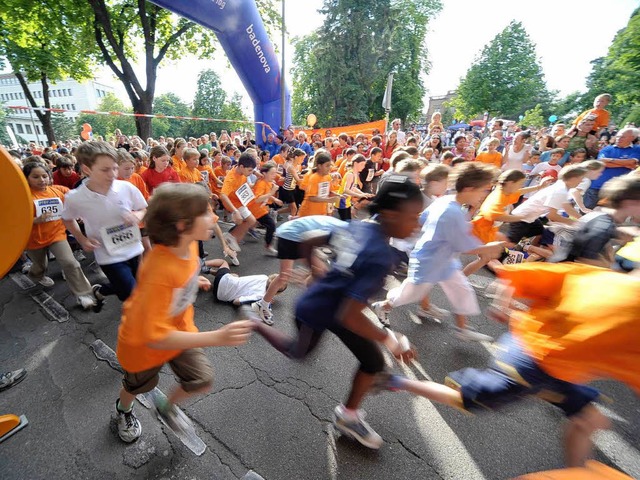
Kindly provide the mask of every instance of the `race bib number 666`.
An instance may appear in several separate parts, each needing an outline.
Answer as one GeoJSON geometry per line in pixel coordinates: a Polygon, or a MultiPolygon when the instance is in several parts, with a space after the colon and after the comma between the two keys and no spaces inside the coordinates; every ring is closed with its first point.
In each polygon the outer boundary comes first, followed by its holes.
{"type": "Polygon", "coordinates": [[[128,225],[122,224],[111,227],[103,227],[101,230],[101,236],[103,245],[109,254],[114,255],[127,248],[140,242],[141,238],[140,231],[137,225],[128,225]]]}

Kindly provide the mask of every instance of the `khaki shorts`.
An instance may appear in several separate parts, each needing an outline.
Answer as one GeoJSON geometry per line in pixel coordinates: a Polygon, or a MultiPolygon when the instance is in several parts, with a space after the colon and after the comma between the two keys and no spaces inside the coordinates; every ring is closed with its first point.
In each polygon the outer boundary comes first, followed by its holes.
{"type": "MultiPolygon", "coordinates": [[[[201,348],[192,348],[184,351],[178,356],[167,362],[170,366],[172,370],[178,378],[181,385],[185,392],[192,392],[211,386],[213,382],[213,369],[209,361],[204,352],[201,348]]],[[[159,373],[163,366],[163,364],[155,368],[140,372],[134,373],[125,372],[123,382],[124,390],[131,394],[135,395],[148,392],[158,385],[159,377],[159,373]]]]}

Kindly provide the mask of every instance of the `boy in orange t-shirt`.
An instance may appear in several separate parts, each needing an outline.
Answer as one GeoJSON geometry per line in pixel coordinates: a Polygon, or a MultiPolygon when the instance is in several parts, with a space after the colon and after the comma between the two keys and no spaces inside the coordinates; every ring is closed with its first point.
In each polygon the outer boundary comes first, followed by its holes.
{"type": "Polygon", "coordinates": [[[220,194],[220,200],[227,211],[231,212],[233,222],[236,224],[224,235],[225,239],[231,248],[237,252],[241,251],[239,244],[243,239],[247,232],[251,228],[256,224],[256,220],[247,206],[255,197],[246,178],[252,174],[257,164],[256,158],[249,152],[243,152],[239,158],[236,166],[227,173],[220,194]]]}
{"type": "Polygon", "coordinates": [[[568,418],[564,434],[565,459],[568,467],[584,465],[592,450],[591,436],[598,430],[609,428],[609,420],[592,404],[601,396],[596,389],[582,384],[597,379],[613,379],[624,383],[640,395],[640,371],[637,367],[640,361],[640,281],[635,274],[625,274],[585,264],[567,263],[525,263],[504,267],[497,272],[502,281],[499,298],[500,306],[492,309],[493,316],[502,321],[511,319],[511,333],[502,336],[490,367],[483,370],[468,368],[451,373],[442,385],[435,382],[411,380],[401,376],[391,375],[380,382],[380,389],[404,390],[447,405],[470,410],[494,408],[513,402],[527,395],[536,395],[560,408],[568,418]],[[512,305],[512,298],[524,300],[530,305],[527,311],[516,310],[512,305]]]}
{"type": "Polygon", "coordinates": [[[503,159],[503,157],[501,153],[496,150],[500,144],[500,140],[497,138],[492,138],[488,143],[488,151],[479,153],[475,159],[477,161],[488,164],[493,165],[497,168],[501,168],[503,159]]]}
{"type": "Polygon", "coordinates": [[[124,371],[123,386],[116,404],[118,433],[124,442],[134,442],[141,434],[141,426],[132,409],[136,395],[149,392],[157,385],[160,371],[165,363],[169,364],[181,384],[167,397],[156,395],[154,401],[159,418],[176,433],[192,431],[193,426],[187,417],[175,405],[197,393],[210,389],[213,379],[212,368],[202,348],[213,346],[237,346],[246,342],[252,328],[251,321],[235,322],[214,331],[199,332],[194,323],[193,303],[199,289],[210,290],[211,282],[199,275],[200,269],[196,241],[210,239],[214,222],[209,207],[207,192],[195,185],[167,183],[157,188],[150,202],[145,219],[148,231],[155,248],[147,254],[139,269],[136,286],[124,306],[118,333],[117,357],[124,371]]]}
{"type": "Polygon", "coordinates": [[[186,148],[183,153],[184,165],[182,169],[178,173],[181,183],[202,183],[203,181],[202,175],[198,167],[200,154],[196,149],[190,148],[186,148]]]}
{"type": "Polygon", "coordinates": [[[276,225],[274,218],[269,213],[269,204],[274,203],[279,206],[283,205],[282,201],[275,197],[278,190],[278,186],[275,182],[277,175],[277,167],[275,163],[269,161],[264,163],[260,168],[260,173],[264,176],[256,181],[252,189],[255,197],[248,205],[249,210],[260,224],[264,226],[266,230],[265,237],[265,246],[267,254],[273,256],[277,255],[277,250],[272,246],[276,225]]]}

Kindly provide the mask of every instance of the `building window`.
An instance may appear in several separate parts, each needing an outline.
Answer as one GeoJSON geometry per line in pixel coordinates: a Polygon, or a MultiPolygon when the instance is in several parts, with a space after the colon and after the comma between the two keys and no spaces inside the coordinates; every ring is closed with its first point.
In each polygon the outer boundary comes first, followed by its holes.
{"type": "Polygon", "coordinates": [[[30,134],[34,134],[33,133],[31,126],[32,125],[26,124],[25,127],[26,129],[26,133],[32,135],[30,134]]]}
{"type": "Polygon", "coordinates": [[[22,92],[19,93],[20,99],[24,99],[24,96],[22,92]]]}
{"type": "Polygon", "coordinates": [[[18,133],[23,135],[24,131],[22,124],[16,124],[16,128],[18,133]]]}
{"type": "Polygon", "coordinates": [[[35,129],[37,134],[41,134],[41,131],[39,126],[37,125],[35,125],[35,129]]]}
{"type": "Polygon", "coordinates": [[[72,104],[71,106],[71,110],[75,110],[76,108],[75,104],[72,104]]]}
{"type": "Polygon", "coordinates": [[[68,95],[71,96],[72,96],[72,92],[71,89],[67,89],[68,95]]]}

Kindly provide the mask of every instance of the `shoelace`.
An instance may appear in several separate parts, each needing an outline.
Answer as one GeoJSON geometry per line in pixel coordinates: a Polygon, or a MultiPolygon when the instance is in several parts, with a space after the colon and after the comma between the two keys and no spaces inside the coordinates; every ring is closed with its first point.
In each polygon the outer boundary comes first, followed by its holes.
{"type": "Polygon", "coordinates": [[[124,414],[127,428],[130,428],[134,426],[135,424],[135,418],[132,414],[132,412],[129,412],[124,414]]]}
{"type": "Polygon", "coordinates": [[[9,373],[0,373],[0,382],[2,382],[6,380],[7,379],[9,379],[11,374],[9,373]]]}

